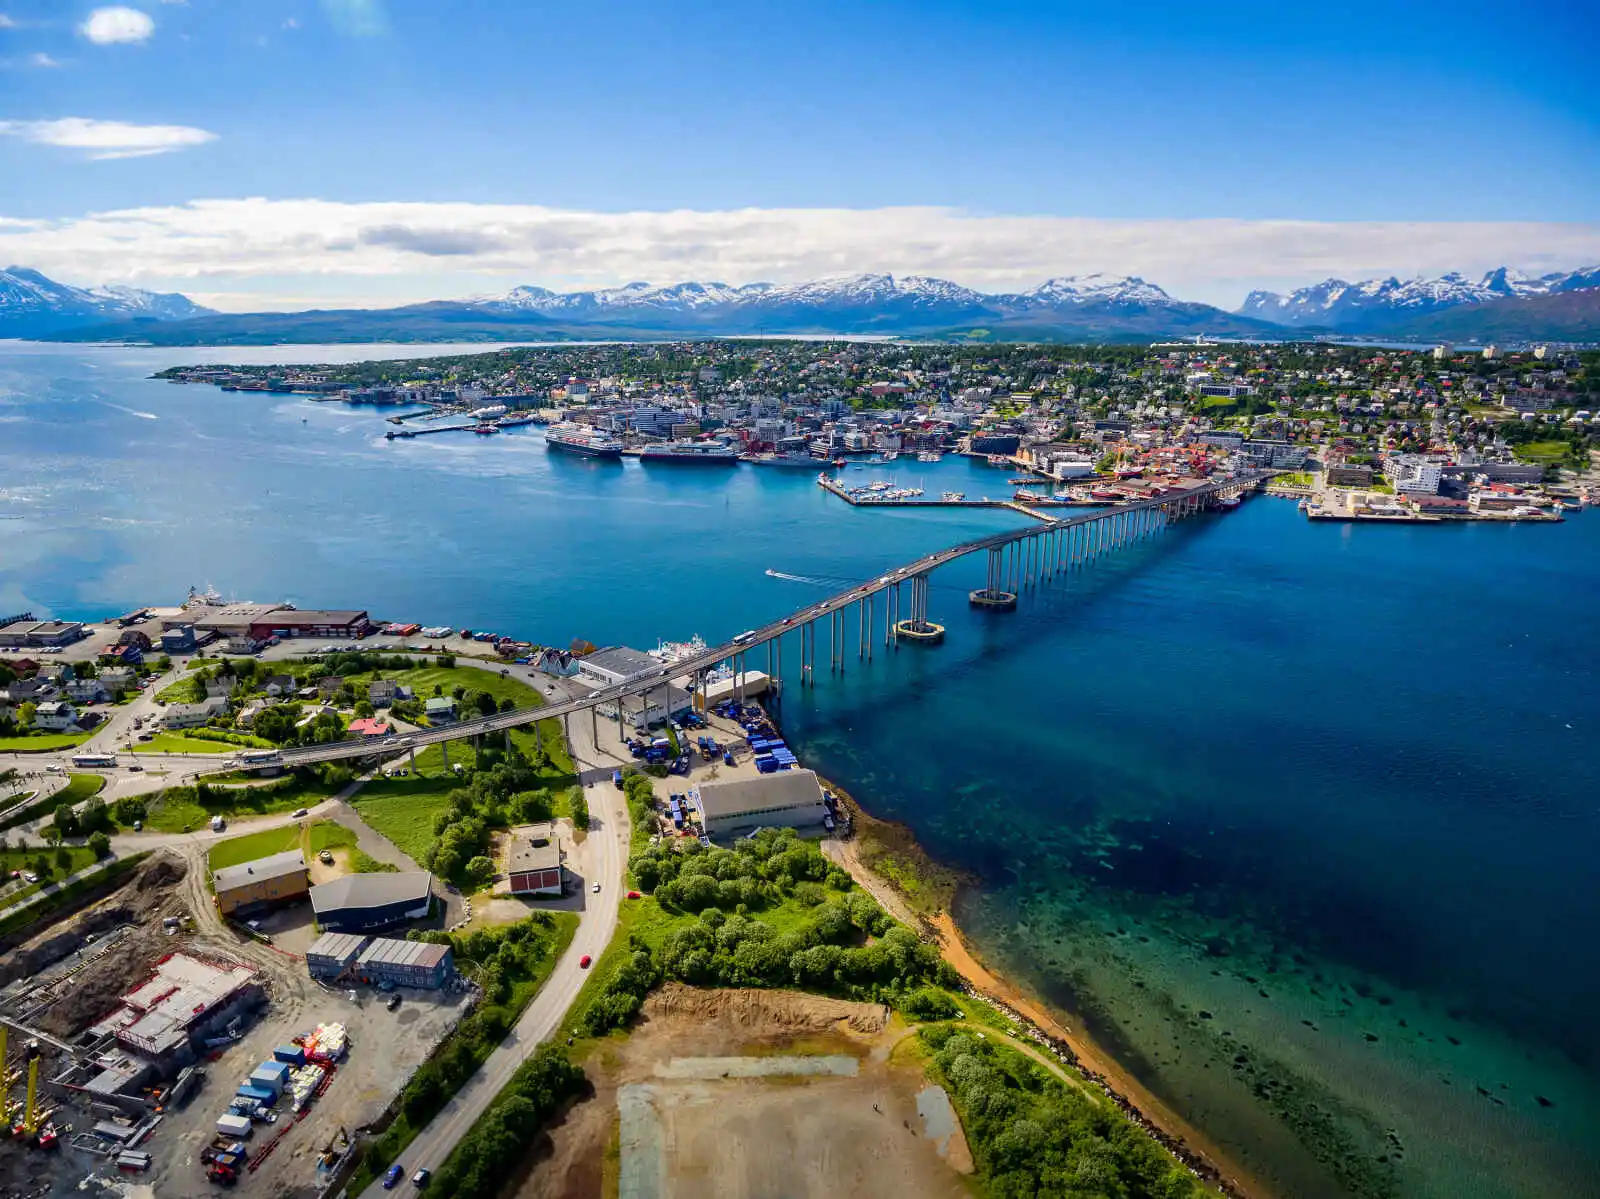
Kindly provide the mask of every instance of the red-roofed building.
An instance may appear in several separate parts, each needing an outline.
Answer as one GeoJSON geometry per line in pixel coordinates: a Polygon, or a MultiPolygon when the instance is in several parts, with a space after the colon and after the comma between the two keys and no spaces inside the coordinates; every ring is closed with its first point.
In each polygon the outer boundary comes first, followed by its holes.
{"type": "Polygon", "coordinates": [[[372,738],[385,737],[391,735],[393,730],[390,724],[376,717],[354,719],[348,727],[348,731],[351,735],[363,738],[372,738]]]}

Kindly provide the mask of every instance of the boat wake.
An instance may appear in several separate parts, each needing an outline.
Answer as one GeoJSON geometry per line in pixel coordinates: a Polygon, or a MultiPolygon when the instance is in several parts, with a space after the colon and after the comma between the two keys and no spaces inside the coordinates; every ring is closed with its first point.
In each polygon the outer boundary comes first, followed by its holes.
{"type": "Polygon", "coordinates": [[[105,400],[96,400],[95,402],[105,407],[113,409],[138,418],[150,420],[157,420],[160,418],[155,414],[134,409],[105,400]]]}
{"type": "Polygon", "coordinates": [[[820,586],[834,586],[838,581],[827,579],[786,573],[769,568],[764,572],[767,576],[787,581],[820,586]]]}

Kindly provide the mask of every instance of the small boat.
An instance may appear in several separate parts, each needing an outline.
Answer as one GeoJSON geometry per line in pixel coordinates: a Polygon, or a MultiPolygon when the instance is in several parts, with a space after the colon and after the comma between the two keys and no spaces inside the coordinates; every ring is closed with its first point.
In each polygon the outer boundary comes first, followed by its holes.
{"type": "Polygon", "coordinates": [[[918,453],[917,457],[919,462],[928,463],[936,463],[942,461],[942,454],[935,451],[923,451],[918,453]]]}
{"type": "Polygon", "coordinates": [[[962,502],[965,498],[964,493],[959,491],[946,491],[942,493],[941,498],[944,502],[953,503],[962,502]]]}
{"type": "Polygon", "coordinates": [[[485,422],[474,427],[472,431],[476,434],[482,436],[494,435],[500,431],[497,425],[485,422]]]}

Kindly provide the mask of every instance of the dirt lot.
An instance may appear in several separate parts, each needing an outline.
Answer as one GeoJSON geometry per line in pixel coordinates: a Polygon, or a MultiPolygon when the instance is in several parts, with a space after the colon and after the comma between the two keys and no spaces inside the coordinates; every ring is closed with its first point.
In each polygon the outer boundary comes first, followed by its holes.
{"type": "Polygon", "coordinates": [[[911,1056],[895,1049],[906,1031],[879,1007],[787,992],[700,990],[668,985],[648,999],[641,1020],[627,1040],[609,1041],[586,1063],[594,1094],[571,1109],[525,1164],[516,1199],[595,1199],[615,1191],[624,1199],[673,1199],[713,1195],[831,1199],[841,1195],[908,1195],[956,1198],[970,1194],[960,1176],[971,1171],[970,1156],[961,1134],[911,1056]]]}

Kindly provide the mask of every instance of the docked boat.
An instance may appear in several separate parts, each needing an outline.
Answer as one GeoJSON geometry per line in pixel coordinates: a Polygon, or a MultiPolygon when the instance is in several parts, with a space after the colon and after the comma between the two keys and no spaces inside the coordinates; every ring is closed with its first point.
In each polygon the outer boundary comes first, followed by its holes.
{"type": "Polygon", "coordinates": [[[545,440],[549,447],[589,457],[612,458],[620,459],[623,446],[621,440],[607,432],[584,425],[572,423],[564,423],[548,427],[545,440]]]}
{"type": "Polygon", "coordinates": [[[942,461],[943,454],[935,451],[923,451],[918,453],[917,458],[919,462],[928,463],[936,463],[942,461]]]}
{"type": "Polygon", "coordinates": [[[473,432],[478,435],[485,436],[496,434],[500,431],[499,427],[495,424],[486,422],[478,425],[473,428],[473,432]]]}
{"type": "Polygon", "coordinates": [[[746,456],[742,460],[760,466],[816,468],[817,460],[808,454],[791,453],[746,456]]]}
{"type": "Polygon", "coordinates": [[[1091,499],[1099,501],[1119,501],[1125,498],[1122,492],[1105,489],[1092,489],[1089,493],[1091,499]]]}
{"type": "Polygon", "coordinates": [[[650,462],[680,464],[736,465],[739,460],[739,452],[722,443],[714,441],[684,441],[667,442],[645,446],[640,452],[641,461],[650,462]]]}
{"type": "Polygon", "coordinates": [[[941,494],[941,498],[944,502],[953,503],[962,502],[965,498],[964,493],[959,491],[946,491],[941,494]]]}

